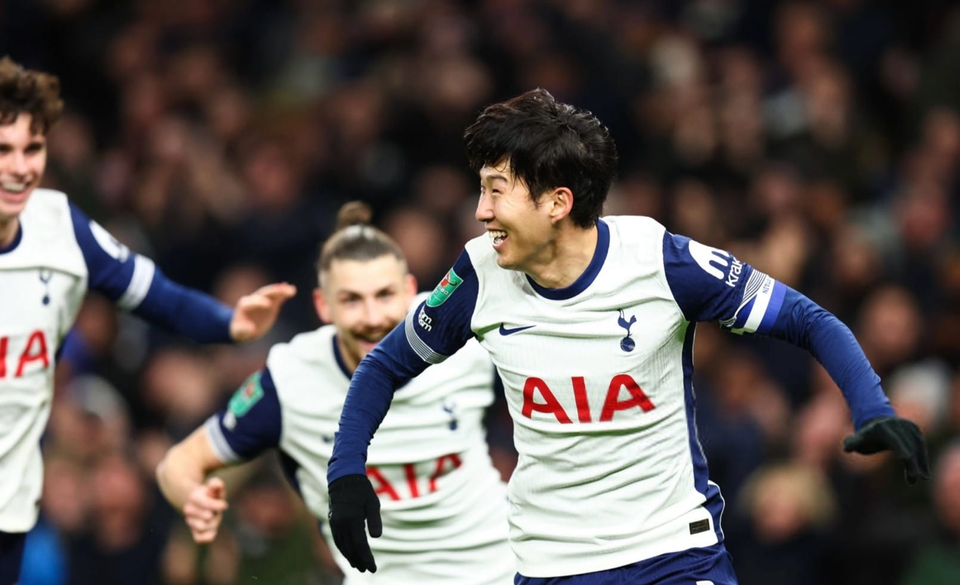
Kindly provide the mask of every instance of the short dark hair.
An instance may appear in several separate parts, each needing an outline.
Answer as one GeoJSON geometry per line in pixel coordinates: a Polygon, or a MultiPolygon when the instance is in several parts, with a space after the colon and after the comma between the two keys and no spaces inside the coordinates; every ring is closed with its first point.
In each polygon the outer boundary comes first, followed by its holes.
{"type": "Polygon", "coordinates": [[[394,257],[406,268],[406,260],[398,244],[385,233],[371,225],[372,211],[368,205],[360,201],[352,201],[345,204],[339,209],[335,233],[322,245],[317,267],[321,287],[324,274],[328,273],[334,260],[370,261],[389,255],[394,257]]]}
{"type": "Polygon", "coordinates": [[[0,125],[13,124],[21,113],[31,114],[31,132],[45,135],[61,116],[63,109],[63,102],[60,98],[60,83],[57,77],[43,72],[25,69],[8,57],[3,57],[0,61],[0,125]]]}
{"type": "Polygon", "coordinates": [[[549,189],[563,186],[569,188],[575,196],[570,216],[574,224],[583,228],[592,226],[599,217],[617,169],[617,155],[616,146],[607,128],[590,112],[559,102],[546,90],[536,89],[506,101],[487,106],[464,134],[466,153],[471,168],[478,173],[483,166],[494,166],[506,161],[514,175],[526,185],[534,202],[549,189]]]}

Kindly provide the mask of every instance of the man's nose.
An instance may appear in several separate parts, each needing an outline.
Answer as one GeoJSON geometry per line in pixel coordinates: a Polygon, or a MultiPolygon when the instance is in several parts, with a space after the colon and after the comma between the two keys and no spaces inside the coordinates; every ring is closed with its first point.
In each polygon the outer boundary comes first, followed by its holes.
{"type": "Polygon", "coordinates": [[[378,327],[383,325],[386,321],[386,312],[375,299],[371,299],[365,302],[364,317],[364,325],[371,327],[378,327]]]}
{"type": "Polygon", "coordinates": [[[29,171],[26,158],[23,152],[18,151],[14,151],[8,158],[9,165],[8,169],[11,173],[21,177],[27,175],[29,171]]]}
{"type": "Polygon", "coordinates": [[[475,215],[475,217],[478,221],[486,223],[490,221],[494,218],[493,209],[489,196],[484,196],[482,195],[479,200],[475,215]]]}

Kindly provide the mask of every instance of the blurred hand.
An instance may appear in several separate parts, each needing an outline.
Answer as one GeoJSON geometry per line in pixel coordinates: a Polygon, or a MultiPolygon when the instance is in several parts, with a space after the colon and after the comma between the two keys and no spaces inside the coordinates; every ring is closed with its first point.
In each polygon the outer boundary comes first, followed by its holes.
{"type": "Polygon", "coordinates": [[[265,286],[251,294],[241,297],[237,303],[230,325],[230,334],[232,339],[237,342],[243,342],[261,337],[274,325],[280,309],[284,302],[296,295],[296,287],[287,283],[279,283],[265,286]]]}
{"type": "Polygon", "coordinates": [[[212,542],[216,537],[222,518],[223,511],[227,509],[225,485],[220,478],[211,478],[191,492],[183,508],[183,512],[186,523],[190,529],[194,541],[201,544],[212,542]]]}
{"type": "Polygon", "coordinates": [[[366,536],[365,525],[369,527],[370,536],[377,538],[382,534],[379,499],[366,475],[354,474],[341,477],[333,481],[328,487],[330,504],[329,521],[335,544],[350,564],[361,572],[368,570],[372,573],[376,572],[377,567],[366,536]]]}
{"type": "Polygon", "coordinates": [[[906,482],[912,486],[921,478],[926,480],[930,478],[927,450],[924,438],[918,426],[910,420],[897,417],[880,417],[867,422],[860,430],[844,439],[844,451],[849,452],[857,452],[863,454],[871,454],[890,449],[904,464],[906,482]]]}

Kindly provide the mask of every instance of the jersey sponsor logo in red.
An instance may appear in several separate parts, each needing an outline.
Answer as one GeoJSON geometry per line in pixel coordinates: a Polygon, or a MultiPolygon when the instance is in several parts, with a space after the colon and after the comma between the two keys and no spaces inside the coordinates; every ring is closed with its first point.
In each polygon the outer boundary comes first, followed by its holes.
{"type": "Polygon", "coordinates": [[[438,488],[438,479],[461,467],[462,461],[457,453],[452,453],[437,458],[429,476],[418,476],[417,471],[418,464],[409,463],[402,465],[403,471],[403,482],[393,481],[392,483],[378,466],[367,466],[366,473],[377,495],[382,499],[388,499],[394,501],[417,498],[423,495],[436,492],[438,488]]]}
{"type": "Polygon", "coordinates": [[[18,378],[23,376],[29,365],[38,361],[42,369],[49,368],[51,362],[45,333],[41,330],[36,330],[30,334],[23,350],[17,359],[15,367],[8,368],[7,364],[8,352],[10,345],[9,337],[0,337],[0,379],[6,378],[8,371],[13,371],[13,377],[18,378]]]}
{"type": "MultiPolygon", "coordinates": [[[[595,413],[598,422],[607,422],[612,421],[616,412],[638,408],[644,412],[649,412],[655,408],[654,404],[629,374],[618,374],[611,379],[598,414],[590,403],[584,377],[571,377],[571,389],[575,400],[577,420],[581,423],[593,423],[595,413]]],[[[534,412],[550,414],[561,424],[572,424],[572,419],[547,383],[542,378],[532,377],[526,380],[523,390],[523,401],[521,412],[524,417],[532,418],[534,412]]]]}

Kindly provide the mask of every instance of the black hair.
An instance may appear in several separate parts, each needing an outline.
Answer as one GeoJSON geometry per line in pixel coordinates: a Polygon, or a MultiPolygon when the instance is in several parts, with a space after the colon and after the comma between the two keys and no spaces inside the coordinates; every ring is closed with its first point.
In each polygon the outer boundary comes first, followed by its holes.
{"type": "Polygon", "coordinates": [[[482,167],[508,163],[510,171],[525,184],[535,202],[548,190],[558,187],[568,187],[573,194],[573,206],[570,216],[574,224],[585,229],[593,225],[600,216],[603,205],[617,171],[617,155],[616,146],[607,128],[590,112],[559,102],[546,90],[536,89],[508,100],[486,107],[464,134],[466,153],[471,168],[478,173],[482,167]]]}

